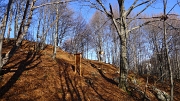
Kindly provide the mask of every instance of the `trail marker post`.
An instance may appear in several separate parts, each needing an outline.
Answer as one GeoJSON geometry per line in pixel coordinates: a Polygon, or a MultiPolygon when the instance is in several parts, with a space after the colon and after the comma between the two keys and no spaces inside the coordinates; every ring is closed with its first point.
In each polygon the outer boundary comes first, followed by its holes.
{"type": "Polygon", "coordinates": [[[82,76],[82,72],[81,63],[81,53],[74,54],[75,56],[75,73],[76,73],[78,69],[79,71],[79,75],[82,76]]]}

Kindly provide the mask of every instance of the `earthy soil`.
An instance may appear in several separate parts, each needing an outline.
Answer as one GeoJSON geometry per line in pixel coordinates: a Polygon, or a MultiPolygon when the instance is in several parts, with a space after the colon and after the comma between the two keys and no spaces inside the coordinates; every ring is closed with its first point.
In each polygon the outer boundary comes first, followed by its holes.
{"type": "MultiPolygon", "coordinates": [[[[17,51],[14,55],[4,67],[2,73],[1,72],[2,77],[0,81],[0,101],[82,101],[138,101],[142,100],[142,94],[136,91],[135,90],[133,94],[132,88],[130,91],[125,91],[121,89],[117,86],[117,80],[115,80],[119,74],[117,73],[118,69],[113,65],[91,60],[83,59],[81,63],[82,71],[82,76],[79,75],[79,69],[76,74],[74,71],[75,65],[74,59],[75,59],[73,54],[70,54],[58,48],[57,52],[56,59],[52,60],[52,53],[53,47],[49,45],[43,50],[39,52],[35,52],[33,46],[36,43],[27,41],[23,41],[22,45],[17,51]]],[[[145,91],[146,79],[146,75],[141,76],[137,75],[136,76],[133,72],[129,72],[128,81],[131,87],[135,86],[132,82],[132,78],[136,77],[137,81],[136,88],[140,90],[145,91]]],[[[151,92],[151,88],[148,88],[153,85],[156,78],[154,77],[149,77],[148,87],[146,87],[146,93],[147,97],[153,101],[158,101],[155,95],[151,92]]],[[[174,86],[175,84],[174,99],[176,101],[180,101],[180,81],[176,80],[174,86]]],[[[169,93],[170,91],[169,85],[169,81],[163,83],[157,83],[156,87],[169,93]]],[[[8,43],[4,40],[3,49],[3,53],[8,52],[12,47],[14,41],[12,40],[8,43]]]]}

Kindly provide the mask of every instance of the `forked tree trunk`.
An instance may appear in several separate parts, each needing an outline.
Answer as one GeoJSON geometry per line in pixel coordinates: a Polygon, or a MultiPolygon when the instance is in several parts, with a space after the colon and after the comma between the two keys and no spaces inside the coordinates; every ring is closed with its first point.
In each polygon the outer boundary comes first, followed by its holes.
{"type": "Polygon", "coordinates": [[[120,79],[119,86],[119,87],[124,89],[125,90],[126,90],[127,82],[128,69],[127,52],[127,43],[128,33],[131,31],[141,27],[148,24],[149,23],[153,22],[152,21],[148,21],[140,25],[133,28],[130,29],[132,30],[128,30],[128,26],[127,25],[135,19],[154,2],[154,0],[152,1],[149,0],[141,2],[140,4],[136,4],[138,3],[138,0],[134,0],[133,4],[131,5],[130,6],[128,10],[126,10],[124,6],[125,4],[125,0],[118,0],[119,14],[118,18],[115,18],[113,12],[111,5],[109,5],[110,7],[110,12],[108,11],[107,10],[101,1],[102,0],[96,0],[102,8],[103,10],[109,18],[111,18],[112,21],[115,27],[120,39],[120,70],[120,76],[119,81],[120,79]],[[133,9],[134,9],[139,6],[144,5],[144,4],[148,4],[142,10],[127,23],[126,21],[128,16],[129,16],[133,9]]]}
{"type": "Polygon", "coordinates": [[[119,25],[117,21],[116,23],[115,19],[112,21],[115,23],[116,27],[120,40],[120,46],[121,44],[120,51],[120,76],[119,81],[120,81],[118,86],[123,89],[126,90],[127,86],[127,82],[128,70],[127,52],[127,29],[126,16],[127,16],[125,11],[124,4],[124,0],[120,1],[119,0],[119,5],[120,9],[119,7],[120,17],[120,23],[119,25]]]}
{"type": "Polygon", "coordinates": [[[127,54],[127,31],[126,18],[125,18],[126,16],[124,10],[124,6],[119,6],[121,7],[120,10],[120,20],[119,20],[121,24],[119,25],[117,21],[112,16],[112,20],[115,26],[120,39],[120,46],[121,44],[120,51],[120,76],[119,81],[120,81],[118,85],[121,88],[125,90],[126,90],[127,86],[127,81],[128,69],[127,54]]]}
{"type": "Polygon", "coordinates": [[[114,17],[111,5],[110,6],[111,14],[111,18],[114,25],[116,29],[119,36],[120,42],[120,46],[121,44],[120,49],[120,74],[119,81],[120,81],[118,85],[121,88],[125,90],[126,90],[127,86],[127,82],[128,70],[127,52],[127,36],[128,38],[127,33],[128,35],[127,30],[126,15],[127,13],[125,11],[124,4],[124,0],[120,1],[119,0],[119,5],[120,9],[119,7],[120,16],[119,20],[116,20],[114,17]]]}

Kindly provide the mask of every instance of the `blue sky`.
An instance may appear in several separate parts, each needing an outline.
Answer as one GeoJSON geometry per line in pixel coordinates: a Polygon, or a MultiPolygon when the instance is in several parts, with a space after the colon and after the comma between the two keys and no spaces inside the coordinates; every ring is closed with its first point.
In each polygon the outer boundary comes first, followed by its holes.
{"type": "MultiPolygon", "coordinates": [[[[72,4],[71,8],[76,11],[81,13],[84,18],[88,23],[95,11],[95,9],[94,8],[90,8],[86,6],[81,6],[84,4],[80,4],[80,5],[78,3],[72,4]]],[[[148,8],[144,13],[151,16],[152,15],[156,14],[163,13],[163,5],[162,0],[157,0],[157,2],[148,8]]],[[[106,0],[106,4],[105,5],[108,10],[109,10],[109,2],[112,6],[114,7],[112,8],[117,7],[118,3],[117,0],[106,0]]],[[[172,7],[177,3],[177,0],[168,0],[167,3],[167,12],[169,12],[172,7]]],[[[176,13],[180,15],[180,9],[179,5],[176,5],[174,9],[170,12],[172,13],[176,13]]],[[[125,0],[125,7],[126,9],[132,4],[134,0],[125,0]]],[[[143,8],[145,7],[143,6],[136,8],[133,12],[135,13],[139,11],[143,8]]],[[[139,1],[143,1],[145,0],[141,0],[139,1]]]]}

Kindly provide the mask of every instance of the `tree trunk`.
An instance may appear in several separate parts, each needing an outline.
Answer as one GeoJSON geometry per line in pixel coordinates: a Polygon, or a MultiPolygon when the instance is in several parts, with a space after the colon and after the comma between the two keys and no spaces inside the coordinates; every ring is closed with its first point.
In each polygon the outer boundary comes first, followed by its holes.
{"type": "MultiPolygon", "coordinates": [[[[169,74],[170,78],[169,76],[170,80],[170,84],[171,90],[170,92],[171,96],[170,100],[173,101],[173,89],[174,87],[173,82],[173,78],[172,69],[170,63],[170,61],[168,53],[168,47],[166,41],[166,33],[167,35],[166,28],[166,20],[168,20],[164,18],[163,21],[164,35],[164,40],[165,54],[165,58],[167,65],[167,66],[169,70],[169,74]]],[[[163,0],[164,8],[164,17],[168,16],[166,14],[166,10],[167,0],[163,0]]]]}
{"type": "Polygon", "coordinates": [[[125,90],[126,90],[127,86],[127,81],[128,69],[127,54],[127,27],[126,18],[126,14],[124,10],[124,0],[121,1],[123,2],[119,3],[120,6],[118,7],[122,7],[120,9],[120,19],[118,23],[117,21],[112,15],[112,20],[119,36],[120,42],[120,46],[121,44],[120,49],[120,76],[119,81],[120,81],[118,85],[121,88],[125,90]]]}
{"type": "Polygon", "coordinates": [[[13,15],[11,11],[10,16],[10,20],[8,25],[8,29],[7,40],[9,42],[10,35],[11,29],[12,19],[12,15],[13,15]]]}
{"type": "Polygon", "coordinates": [[[39,52],[41,48],[41,44],[42,46],[41,41],[41,40],[38,39],[42,39],[40,38],[44,36],[40,36],[40,29],[41,19],[39,19],[37,31],[36,36],[36,46],[34,50],[37,52],[39,52]]]}
{"type": "Polygon", "coordinates": [[[14,36],[15,40],[17,37],[18,25],[18,18],[19,8],[19,4],[17,2],[16,7],[17,7],[16,10],[15,14],[14,17],[15,15],[14,22],[14,36]]]}
{"type": "MultiPolygon", "coordinates": [[[[133,64],[134,72],[137,73],[138,73],[137,64],[137,50],[136,43],[134,43],[132,47],[133,55],[133,64]]],[[[136,37],[137,36],[133,37],[136,38],[136,37]]],[[[135,40],[136,40],[136,39],[135,38],[135,40]]]]}
{"type": "MultiPolygon", "coordinates": [[[[118,32],[120,40],[120,53],[121,51],[120,56],[120,80],[119,87],[125,90],[126,90],[127,86],[127,81],[128,69],[127,54],[127,27],[126,18],[126,14],[124,6],[124,0],[120,1],[119,0],[120,9],[119,7],[120,17],[120,24],[118,25],[120,29],[118,32]]],[[[116,24],[118,23],[117,21],[116,24]]]]}
{"type": "Polygon", "coordinates": [[[180,79],[180,73],[179,62],[178,53],[179,53],[177,48],[175,46],[175,52],[176,52],[175,56],[175,60],[173,61],[175,61],[174,65],[176,66],[174,66],[176,69],[176,79],[180,79]]]}
{"type": "MultiPolygon", "coordinates": [[[[118,86],[123,89],[126,90],[127,84],[128,67],[127,54],[127,43],[128,33],[133,30],[141,27],[148,24],[149,23],[151,22],[147,22],[145,23],[140,25],[133,28],[130,29],[132,30],[128,30],[128,26],[126,25],[130,24],[131,20],[130,19],[129,23],[126,22],[127,18],[132,11],[133,9],[137,7],[145,4],[149,2],[149,0],[145,2],[143,2],[140,4],[139,5],[137,4],[138,0],[134,0],[134,2],[129,8],[126,12],[126,10],[124,6],[125,4],[125,0],[117,0],[118,2],[119,11],[119,15],[118,18],[115,18],[113,12],[112,7],[113,6],[109,5],[110,9],[110,12],[108,11],[107,10],[101,1],[102,0],[96,0],[102,8],[104,12],[105,12],[108,17],[110,17],[114,25],[119,36],[120,42],[120,46],[121,44],[120,49],[120,76],[119,81],[120,81],[118,86]]],[[[151,2],[135,16],[134,17],[133,19],[137,19],[135,18],[137,17],[146,9],[153,3],[153,1],[151,2]]]]}
{"type": "Polygon", "coordinates": [[[128,70],[127,55],[127,45],[126,47],[127,44],[125,36],[123,38],[122,36],[121,42],[121,46],[120,51],[121,49],[120,58],[120,80],[119,87],[124,89],[125,90],[126,90],[127,84],[127,80],[128,70]]]}
{"type": "MultiPolygon", "coordinates": [[[[1,58],[2,51],[3,39],[3,34],[0,34],[0,72],[1,74],[2,66],[3,66],[2,61],[2,56],[1,58]]],[[[0,79],[1,79],[1,78],[0,77],[0,79]]]]}
{"type": "Polygon", "coordinates": [[[56,31],[54,37],[54,44],[53,55],[53,59],[57,58],[56,57],[57,48],[58,40],[58,25],[59,21],[58,20],[59,20],[59,16],[58,5],[55,7],[57,7],[56,10],[56,22],[57,20],[56,24],[56,31]]]}
{"type": "MultiPolygon", "coordinates": [[[[177,79],[180,79],[180,70],[179,63],[179,59],[178,54],[176,54],[176,58],[177,64],[176,62],[177,66],[178,74],[177,75],[177,79]]],[[[176,50],[176,52],[177,52],[177,51],[176,50]]]]}
{"type": "Polygon", "coordinates": [[[6,27],[8,19],[10,9],[12,2],[12,0],[9,0],[9,2],[7,8],[6,14],[5,14],[0,26],[0,74],[2,69],[2,68],[4,64],[3,65],[2,51],[3,40],[6,29],[6,27]]]}
{"type": "Polygon", "coordinates": [[[6,30],[6,26],[8,21],[10,9],[12,2],[12,0],[9,0],[9,1],[6,12],[4,15],[4,17],[1,23],[0,28],[0,34],[3,34],[3,38],[6,30]]]}

